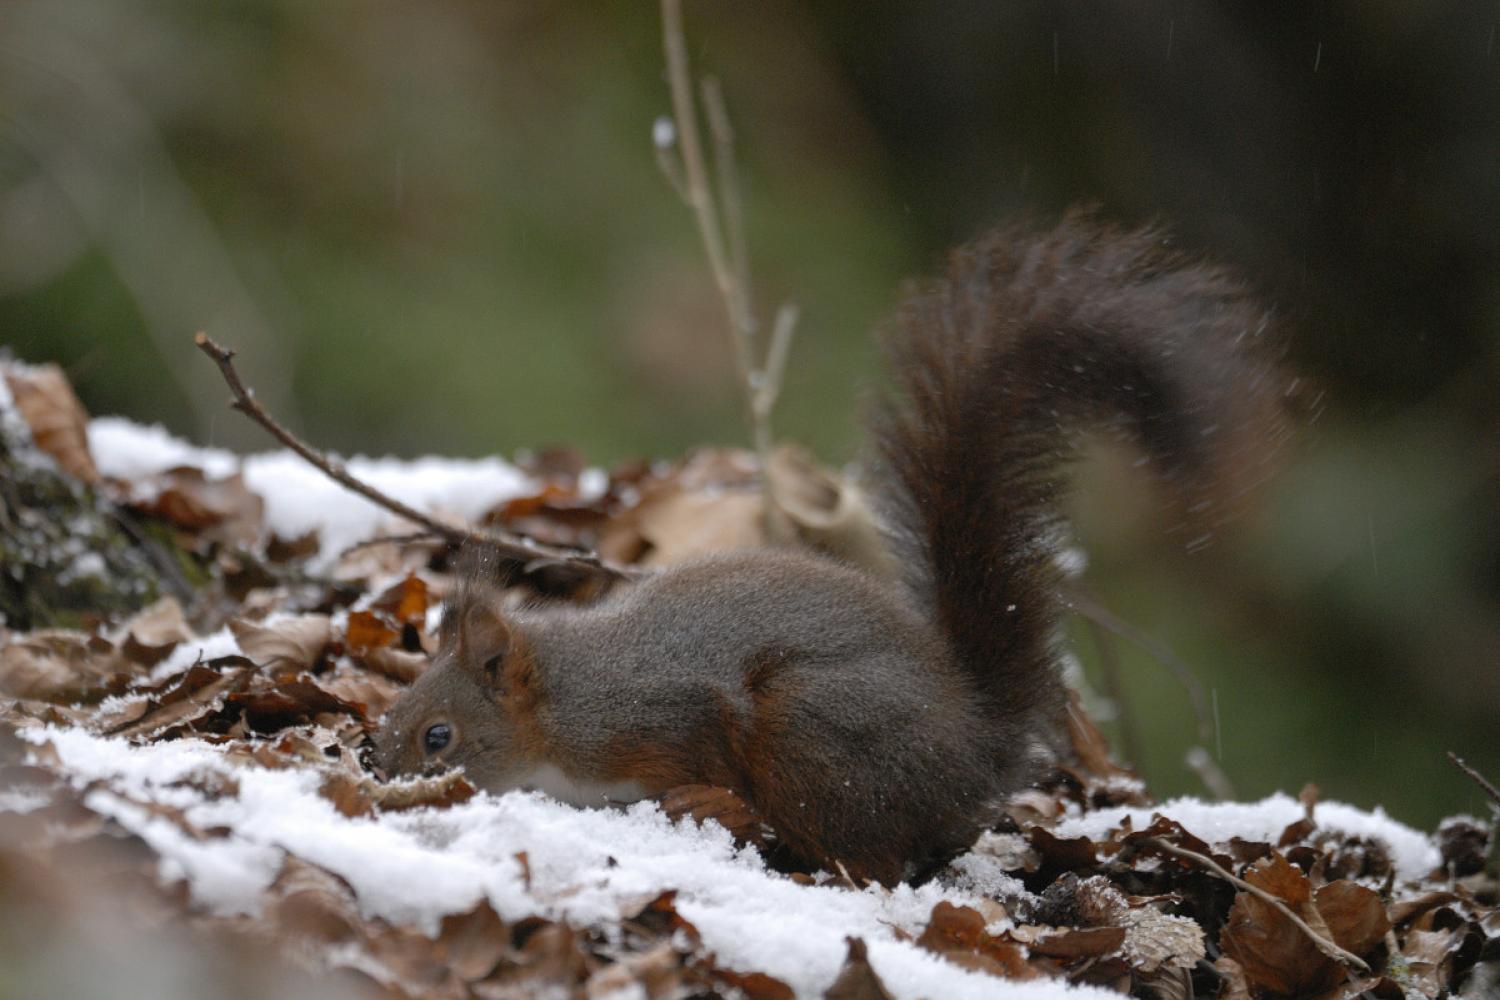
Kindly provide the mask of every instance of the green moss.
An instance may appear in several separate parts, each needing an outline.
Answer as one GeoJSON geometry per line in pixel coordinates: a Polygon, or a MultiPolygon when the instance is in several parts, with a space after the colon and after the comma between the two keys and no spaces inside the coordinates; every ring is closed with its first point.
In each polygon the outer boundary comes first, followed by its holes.
{"type": "Polygon", "coordinates": [[[4,422],[0,422],[0,551],[0,614],[8,627],[21,630],[43,627],[84,627],[101,618],[112,619],[127,615],[158,598],[161,586],[152,565],[94,490],[57,470],[4,422]]]}

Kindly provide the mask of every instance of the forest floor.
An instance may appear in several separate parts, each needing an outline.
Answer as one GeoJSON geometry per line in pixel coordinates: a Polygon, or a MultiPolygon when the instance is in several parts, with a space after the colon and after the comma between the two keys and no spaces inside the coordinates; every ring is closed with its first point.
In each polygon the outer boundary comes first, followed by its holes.
{"type": "MultiPolygon", "coordinates": [[[[46,995],[430,997],[986,997],[1046,998],[1128,993],[1149,998],[1500,996],[1500,921],[1494,880],[1485,874],[1492,821],[1456,816],[1431,833],[1303,791],[1258,802],[1154,801],[1079,712],[1069,755],[1042,784],[1013,798],[1004,821],[921,886],[859,885],[841,873],[789,870],[716,823],[670,818],[652,801],[612,810],[576,810],[535,793],[479,794],[459,773],[390,784],[370,773],[366,754],[376,721],[427,664],[452,576],[452,539],[422,534],[286,450],[245,456],[195,446],[119,419],[84,420],[69,395],[19,407],[21,368],[0,384],[11,453],[85,484],[87,494],[120,511],[168,564],[149,603],[131,614],[81,612],[65,626],[0,629],[0,997],[46,995]]],[[[746,514],[759,504],[752,457],[706,450],[677,462],[591,471],[562,451],[504,461],[354,459],[339,467],[442,524],[485,526],[535,539],[551,553],[578,546],[630,566],[753,536],[746,514]]],[[[595,588],[565,559],[537,558],[517,572],[516,586],[559,600],[585,599],[595,588]]],[[[83,545],[61,575],[109,574],[108,565],[83,545]]]]}

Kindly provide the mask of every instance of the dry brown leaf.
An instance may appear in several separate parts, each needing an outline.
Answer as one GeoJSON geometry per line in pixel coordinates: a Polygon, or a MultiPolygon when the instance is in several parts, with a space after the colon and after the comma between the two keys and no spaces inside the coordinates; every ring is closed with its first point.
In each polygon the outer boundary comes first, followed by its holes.
{"type": "MultiPolygon", "coordinates": [[[[374,721],[382,717],[392,704],[404,693],[403,689],[391,680],[387,671],[378,669],[364,670],[341,665],[330,673],[319,676],[318,685],[329,693],[345,701],[362,706],[364,716],[367,720],[374,721]]],[[[405,654],[397,650],[388,650],[381,653],[405,656],[415,656],[425,665],[425,658],[419,654],[405,654]]],[[[374,667],[367,657],[364,665],[374,667]]]]}
{"type": "Polygon", "coordinates": [[[1455,893],[1444,890],[1428,892],[1393,903],[1389,912],[1389,919],[1395,926],[1402,926],[1418,918],[1432,909],[1458,901],[1459,897],[1455,893]]]}
{"type": "Polygon", "coordinates": [[[266,544],[266,556],[269,561],[276,563],[285,563],[301,561],[309,558],[320,551],[319,532],[315,529],[291,538],[285,538],[272,532],[266,544]]]}
{"type": "Polygon", "coordinates": [[[226,699],[226,707],[241,712],[245,723],[254,733],[271,734],[288,727],[317,721],[319,715],[342,714],[363,718],[361,707],[330,694],[305,676],[276,681],[272,686],[231,694],[226,699]]]}
{"type": "Polygon", "coordinates": [[[844,964],[837,978],[824,995],[824,1000],[894,1000],[868,961],[867,947],[861,938],[850,937],[846,939],[848,950],[844,964]]]}
{"type": "Polygon", "coordinates": [[[472,910],[463,914],[450,915],[443,918],[438,940],[446,954],[450,969],[463,981],[471,982],[483,979],[493,973],[510,950],[509,930],[487,900],[483,900],[472,910]]]}
{"type": "Polygon", "coordinates": [[[354,894],[346,882],[326,870],[303,861],[292,855],[286,855],[281,872],[272,887],[269,925],[280,935],[294,941],[311,940],[326,945],[358,940],[364,922],[358,911],[354,894]]]}
{"type": "Polygon", "coordinates": [[[589,1000],[602,1000],[632,994],[632,986],[639,986],[649,998],[678,996],[685,993],[683,959],[668,941],[661,941],[641,953],[621,955],[616,962],[594,973],[584,986],[589,1000]]]}
{"type": "Polygon", "coordinates": [[[990,935],[985,931],[986,919],[975,909],[940,901],[934,906],[927,926],[917,940],[916,944],[964,968],[1004,978],[1023,979],[1034,978],[1038,973],[1029,966],[1019,947],[1011,942],[990,935]]]}
{"type": "Polygon", "coordinates": [[[1367,958],[1391,928],[1391,923],[1377,893],[1370,889],[1347,880],[1339,880],[1320,887],[1315,894],[1315,904],[1335,942],[1347,951],[1362,958],[1367,958]]]}
{"type": "Polygon", "coordinates": [[[761,494],[750,489],[712,492],[688,490],[673,482],[654,487],[636,506],[610,521],[601,534],[598,550],[604,558],[631,562],[637,559],[647,565],[667,565],[715,552],[758,547],[766,544],[761,494]]]}
{"type": "Polygon", "coordinates": [[[154,480],[154,495],[149,499],[136,501],[131,505],[146,514],[161,518],[186,531],[210,541],[241,548],[252,546],[260,535],[264,511],[264,501],[246,486],[241,474],[237,473],[221,478],[209,478],[202,469],[184,466],[168,469],[154,480]]]}
{"type": "Polygon", "coordinates": [[[141,667],[150,668],[166,658],[179,644],[192,638],[192,632],[186,622],[180,602],[174,597],[168,596],[160,599],[136,614],[124,625],[121,649],[126,658],[141,667]]]}
{"type": "Polygon", "coordinates": [[[309,614],[275,621],[271,624],[261,624],[236,618],[230,621],[229,627],[244,654],[261,666],[277,671],[310,671],[322,660],[332,639],[331,619],[325,614],[309,614]]]}
{"type": "Polygon", "coordinates": [[[737,843],[760,843],[764,840],[760,816],[737,794],[728,788],[706,785],[682,785],[667,790],[661,797],[660,807],[674,822],[690,817],[699,824],[712,819],[729,831],[737,843]]]}
{"type": "Polygon", "coordinates": [[[1223,980],[1219,994],[1219,1000],[1252,1000],[1248,979],[1242,967],[1233,959],[1227,956],[1222,955],[1213,963],[1223,980]]]}
{"type": "Polygon", "coordinates": [[[1445,994],[1451,984],[1453,957],[1463,937],[1463,928],[1436,930],[1409,930],[1402,942],[1402,952],[1407,961],[1411,985],[1430,998],[1445,994]]]}
{"type": "Polygon", "coordinates": [[[87,432],[88,416],[62,369],[53,363],[33,367],[4,362],[0,367],[17,410],[25,421],[37,448],[54,459],[63,471],[86,483],[98,483],[99,474],[90,453],[87,432]]]}
{"type": "Polygon", "coordinates": [[[1068,839],[1060,839],[1044,828],[1033,825],[1026,830],[1027,840],[1042,858],[1044,865],[1066,871],[1093,868],[1098,864],[1097,845],[1086,836],[1068,839]]]}
{"type": "Polygon", "coordinates": [[[1099,957],[1112,953],[1122,945],[1126,936],[1126,929],[1119,927],[1094,927],[1090,928],[1071,929],[1039,937],[1030,943],[1032,952],[1071,962],[1079,959],[1099,957]]]}
{"type": "Polygon", "coordinates": [[[362,657],[373,650],[386,648],[400,639],[401,629],[386,620],[384,615],[371,611],[354,611],[349,614],[345,632],[345,647],[352,657],[362,657]]]}
{"type": "Polygon", "coordinates": [[[372,608],[390,615],[397,623],[414,626],[420,629],[425,625],[427,612],[433,600],[429,587],[424,580],[413,573],[408,573],[400,582],[384,591],[371,602],[372,608]]]}
{"type": "Polygon", "coordinates": [[[61,703],[82,701],[98,695],[120,681],[131,668],[112,643],[102,638],[71,630],[47,629],[15,636],[0,651],[0,691],[22,698],[61,703]]]}
{"type": "MultiPolygon", "coordinates": [[[[223,698],[244,689],[255,672],[249,667],[230,668],[223,671],[200,665],[193,665],[158,699],[147,699],[144,712],[135,717],[115,722],[111,728],[104,730],[108,734],[129,738],[149,734],[206,714],[217,708],[223,698]]],[[[224,658],[235,661],[241,658],[224,658]]]]}
{"type": "MultiPolygon", "coordinates": [[[[1344,977],[1344,968],[1322,952],[1306,933],[1276,907],[1249,892],[1238,892],[1220,939],[1222,951],[1239,963],[1250,985],[1278,994],[1309,994],[1328,989],[1344,977]]],[[[1282,900],[1305,921],[1311,909],[1311,889],[1305,876],[1278,854],[1254,865],[1246,873],[1245,880],[1282,900]]]]}
{"type": "MultiPolygon", "coordinates": [[[[417,679],[430,666],[430,658],[426,653],[409,651],[395,648],[380,648],[371,650],[357,659],[360,664],[381,677],[408,684],[417,679]]],[[[383,714],[383,708],[378,714],[372,710],[371,718],[376,718],[379,714],[383,714]]]]}
{"type": "Polygon", "coordinates": [[[824,467],[804,449],[784,444],[773,451],[766,471],[778,511],[789,521],[797,536],[810,545],[828,552],[881,578],[894,579],[899,569],[864,492],[848,477],[839,475],[824,467]]]}
{"type": "Polygon", "coordinates": [[[445,808],[468,800],[476,794],[476,789],[458,771],[448,771],[438,775],[397,782],[390,782],[372,785],[370,789],[378,807],[387,811],[398,811],[426,807],[445,808]]]}

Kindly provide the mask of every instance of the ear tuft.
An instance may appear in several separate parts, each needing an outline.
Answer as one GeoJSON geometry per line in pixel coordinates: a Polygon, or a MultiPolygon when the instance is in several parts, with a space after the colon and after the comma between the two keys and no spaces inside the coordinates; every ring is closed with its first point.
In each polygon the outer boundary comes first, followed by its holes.
{"type": "Polygon", "coordinates": [[[511,629],[492,599],[487,599],[488,595],[473,595],[466,605],[459,609],[457,645],[457,654],[459,662],[480,670],[492,681],[496,678],[511,644],[511,629]]]}

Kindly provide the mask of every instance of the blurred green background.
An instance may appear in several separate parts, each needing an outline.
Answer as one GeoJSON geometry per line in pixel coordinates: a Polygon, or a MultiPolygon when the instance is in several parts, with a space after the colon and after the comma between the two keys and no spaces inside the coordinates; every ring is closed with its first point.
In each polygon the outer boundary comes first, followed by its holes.
{"type": "MultiPolygon", "coordinates": [[[[946,247],[1022,211],[1046,218],[1083,199],[1123,221],[1168,220],[1183,246],[1235,265],[1278,307],[1303,370],[1326,390],[1326,408],[1263,507],[1208,551],[1186,558],[1167,541],[1121,461],[1089,463],[1078,505],[1094,586],[1112,608],[1180,651],[1199,670],[1219,709],[1213,750],[1243,797],[1317,781],[1325,792],[1423,825],[1456,810],[1484,813],[1483,797],[1441,757],[1450,748],[1500,779],[1500,521],[1495,502],[1500,470],[1500,68],[1494,3],[1157,2],[738,3],[704,0],[686,8],[695,68],[721,77],[737,130],[761,314],[790,297],[804,310],[776,426],[836,463],[858,454],[858,402],[877,376],[869,330],[890,309],[901,277],[928,270],[946,247]]],[[[200,327],[242,351],[242,371],[272,407],[315,442],[349,452],[477,454],[567,442],[598,463],[745,438],[721,314],[689,215],[658,172],[650,145],[651,122],[668,109],[655,5],[257,0],[7,0],[0,8],[0,340],[23,359],[63,362],[92,413],[120,413],[205,443],[261,448],[256,431],[224,408],[224,390],[189,338],[200,327]]],[[[1181,758],[1196,734],[1186,698],[1155,661],[1121,647],[1144,771],[1158,794],[1200,790],[1181,758]]],[[[1098,652],[1080,628],[1078,650],[1093,670],[1098,652]]]]}

